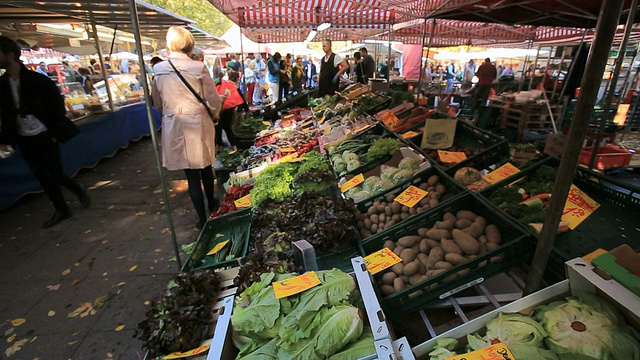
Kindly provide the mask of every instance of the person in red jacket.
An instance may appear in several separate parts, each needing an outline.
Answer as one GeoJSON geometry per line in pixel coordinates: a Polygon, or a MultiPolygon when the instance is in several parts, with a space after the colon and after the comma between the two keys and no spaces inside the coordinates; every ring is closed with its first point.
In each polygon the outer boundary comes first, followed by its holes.
{"type": "Polygon", "coordinates": [[[237,140],[233,133],[232,127],[234,115],[237,108],[246,106],[245,100],[238,89],[238,85],[239,73],[235,71],[231,70],[228,73],[228,80],[222,79],[219,85],[217,85],[217,90],[223,101],[221,109],[219,122],[216,126],[216,144],[222,144],[222,130],[224,130],[231,146],[233,150],[237,150],[237,140]]]}
{"type": "Polygon", "coordinates": [[[497,77],[497,71],[495,66],[491,64],[490,58],[486,58],[484,63],[479,67],[475,75],[478,77],[478,82],[474,93],[473,102],[473,113],[475,113],[481,105],[485,104],[488,98],[491,91],[493,82],[497,77]]]}

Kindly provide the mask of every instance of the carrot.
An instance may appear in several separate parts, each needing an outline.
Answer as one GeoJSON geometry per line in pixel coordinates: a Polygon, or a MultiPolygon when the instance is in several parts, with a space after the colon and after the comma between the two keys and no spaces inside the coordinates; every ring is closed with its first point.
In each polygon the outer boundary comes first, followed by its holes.
{"type": "Polygon", "coordinates": [[[547,193],[544,193],[540,194],[528,197],[527,199],[520,202],[520,204],[525,204],[530,201],[532,201],[536,199],[539,199],[543,201],[544,202],[548,202],[548,201],[552,195],[553,194],[547,193]]]}

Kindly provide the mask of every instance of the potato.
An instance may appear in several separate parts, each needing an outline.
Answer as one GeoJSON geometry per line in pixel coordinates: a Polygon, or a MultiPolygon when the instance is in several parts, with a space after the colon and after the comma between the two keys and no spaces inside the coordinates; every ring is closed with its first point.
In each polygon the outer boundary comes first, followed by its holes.
{"type": "Polygon", "coordinates": [[[372,236],[372,232],[368,230],[364,230],[364,229],[360,231],[360,233],[363,238],[366,238],[372,236]]]}
{"type": "Polygon", "coordinates": [[[441,247],[437,247],[430,250],[429,257],[427,263],[425,266],[426,269],[429,270],[433,269],[435,264],[439,261],[443,261],[444,259],[444,251],[441,247]]]}
{"type": "Polygon", "coordinates": [[[399,256],[401,252],[406,248],[396,243],[396,246],[393,251],[395,254],[399,256]]]}
{"type": "Polygon", "coordinates": [[[386,205],[385,203],[382,203],[376,207],[378,213],[383,213],[385,211],[386,205]]]}
{"type": "Polygon", "coordinates": [[[417,230],[417,234],[421,237],[423,238],[426,237],[426,233],[427,233],[429,229],[427,228],[420,228],[417,230]]]}
{"type": "Polygon", "coordinates": [[[386,206],[384,212],[387,217],[391,217],[389,216],[393,215],[393,213],[392,208],[390,206],[386,206]]]}
{"type": "Polygon", "coordinates": [[[378,229],[375,233],[378,234],[384,231],[384,229],[382,225],[380,225],[378,229]]]}
{"type": "Polygon", "coordinates": [[[410,235],[408,236],[404,236],[400,238],[397,240],[397,244],[398,244],[405,247],[411,247],[417,243],[420,242],[421,238],[422,237],[414,235],[410,235]]]}
{"type": "Polygon", "coordinates": [[[372,205],[371,208],[370,206],[367,212],[367,215],[371,216],[372,215],[376,213],[377,211],[376,206],[372,205]]]}
{"type": "Polygon", "coordinates": [[[435,186],[439,181],[439,177],[437,175],[433,175],[429,177],[427,181],[428,185],[433,186],[435,186]]]}
{"type": "Polygon", "coordinates": [[[375,200],[377,201],[374,201],[373,206],[375,206],[377,209],[377,205],[378,206],[382,204],[379,200],[375,200]]]}
{"type": "Polygon", "coordinates": [[[479,223],[482,226],[483,230],[487,226],[487,222],[485,218],[481,216],[477,216],[475,220],[474,221],[475,223],[479,223]]]}
{"type": "Polygon", "coordinates": [[[414,261],[405,265],[403,272],[405,273],[403,274],[410,277],[413,275],[417,274],[420,269],[421,265],[419,261],[414,261]]]}
{"type": "Polygon", "coordinates": [[[395,249],[396,245],[393,241],[389,240],[388,240],[384,242],[383,247],[385,247],[393,251],[395,249]]]}
{"type": "Polygon", "coordinates": [[[396,274],[398,276],[403,275],[404,265],[401,263],[397,263],[390,268],[392,272],[396,274]]]}
{"type": "Polygon", "coordinates": [[[465,229],[474,223],[470,220],[466,219],[460,219],[455,222],[454,227],[457,229],[465,229]]]}
{"type": "Polygon", "coordinates": [[[431,239],[427,239],[427,243],[430,249],[432,249],[436,247],[441,247],[441,246],[440,242],[431,239]]]}
{"type": "Polygon", "coordinates": [[[379,222],[381,223],[385,223],[387,217],[386,216],[383,212],[382,214],[378,215],[379,222]]]}
{"type": "Polygon", "coordinates": [[[430,207],[434,207],[438,205],[439,204],[439,200],[433,198],[429,200],[429,205],[430,207]]]}
{"type": "Polygon", "coordinates": [[[390,271],[391,272],[386,272],[381,278],[383,283],[387,285],[393,285],[393,282],[396,277],[397,279],[397,275],[394,272],[390,271]]]}
{"type": "Polygon", "coordinates": [[[389,285],[385,285],[387,284],[380,286],[380,289],[383,295],[386,296],[393,294],[395,291],[394,287],[389,285]]]}
{"type": "Polygon", "coordinates": [[[445,260],[450,263],[454,265],[458,265],[468,260],[463,256],[459,254],[453,253],[447,253],[449,254],[445,254],[445,260]]]}
{"type": "Polygon", "coordinates": [[[448,231],[449,230],[432,228],[426,234],[427,237],[431,239],[439,241],[443,238],[449,238],[450,236],[450,232],[448,231]]]}
{"type": "Polygon", "coordinates": [[[492,225],[488,225],[485,229],[485,234],[488,242],[492,243],[501,244],[502,238],[501,233],[499,229],[496,225],[490,224],[492,225]]]}
{"type": "Polygon", "coordinates": [[[408,281],[409,277],[405,275],[401,275],[397,277],[402,280],[402,282],[403,280],[405,284],[409,282],[408,281]]]}
{"type": "Polygon", "coordinates": [[[414,261],[416,257],[416,253],[413,249],[407,248],[402,251],[399,256],[402,260],[404,264],[407,264],[414,261]]]}
{"type": "Polygon", "coordinates": [[[392,203],[394,200],[396,196],[395,194],[390,193],[386,195],[386,199],[388,203],[392,203]]]}
{"type": "Polygon", "coordinates": [[[381,222],[379,216],[380,215],[374,214],[370,216],[370,219],[371,223],[376,224],[380,223],[381,222]]]}
{"type": "Polygon", "coordinates": [[[479,250],[480,250],[480,246],[477,240],[471,236],[463,232],[462,230],[454,229],[452,232],[453,240],[462,250],[466,254],[478,254],[479,250]]]}
{"type": "Polygon", "coordinates": [[[437,184],[435,187],[435,191],[438,193],[443,194],[446,192],[446,188],[445,186],[441,184],[437,184]]]}
{"type": "Polygon", "coordinates": [[[421,290],[417,290],[419,291],[415,291],[409,294],[408,296],[411,298],[419,297],[423,295],[423,291],[421,290]]]}
{"type": "Polygon", "coordinates": [[[465,276],[469,274],[470,273],[470,269],[466,268],[468,269],[463,269],[459,271],[457,272],[459,273],[457,273],[459,277],[465,276]]]}
{"type": "Polygon", "coordinates": [[[401,219],[401,215],[399,214],[393,214],[391,218],[394,221],[399,222],[401,219]]]}
{"type": "MultiPolygon", "coordinates": [[[[454,265],[446,261],[439,261],[434,265],[435,269],[449,269],[453,267],[454,265]]],[[[445,256],[446,258],[446,255],[445,256]]]]}
{"type": "Polygon", "coordinates": [[[360,221],[364,220],[365,216],[364,214],[359,211],[358,210],[355,214],[355,216],[356,220],[360,221]]]}
{"type": "Polygon", "coordinates": [[[424,275],[419,273],[417,273],[409,277],[409,282],[412,286],[413,285],[420,283],[423,279],[424,275]]]}
{"type": "Polygon", "coordinates": [[[400,214],[402,211],[402,205],[399,203],[395,201],[390,204],[393,214],[400,214]]]}
{"type": "Polygon", "coordinates": [[[361,229],[366,227],[365,226],[365,225],[363,221],[362,220],[358,220],[360,221],[357,221],[357,227],[361,229]]]}
{"type": "Polygon", "coordinates": [[[459,219],[465,219],[473,221],[475,221],[475,220],[477,216],[476,214],[470,211],[466,210],[461,210],[456,213],[456,217],[459,219]]]}
{"type": "Polygon", "coordinates": [[[463,254],[463,252],[459,246],[452,240],[448,239],[442,239],[440,243],[441,243],[442,250],[443,248],[445,254],[451,253],[455,253],[461,255],[463,254]]]}
{"type": "Polygon", "coordinates": [[[417,243],[413,246],[411,248],[416,254],[416,255],[420,253],[420,245],[419,245],[420,243],[419,242],[417,243]]]}
{"type": "Polygon", "coordinates": [[[427,189],[428,192],[435,192],[435,186],[429,186],[427,189]]]}
{"type": "Polygon", "coordinates": [[[400,278],[395,278],[394,281],[393,287],[395,291],[400,291],[404,289],[406,285],[404,281],[400,278]]]}
{"type": "Polygon", "coordinates": [[[417,256],[417,260],[426,268],[428,261],[428,255],[424,253],[419,253],[417,256]]]}
{"type": "Polygon", "coordinates": [[[363,222],[364,227],[368,229],[371,229],[373,223],[372,222],[370,219],[371,218],[366,218],[363,222]]]}
{"type": "Polygon", "coordinates": [[[425,182],[424,182],[422,183],[421,183],[418,187],[423,190],[427,190],[427,189],[429,186],[429,184],[425,182]]]}
{"type": "Polygon", "coordinates": [[[426,239],[422,239],[419,244],[419,249],[420,253],[428,254],[430,248],[428,244],[426,239]]]}
{"type": "MultiPolygon", "coordinates": [[[[482,244],[488,242],[487,236],[486,235],[482,235],[478,237],[478,242],[482,244]]],[[[486,233],[486,229],[485,227],[485,231],[486,233]]]]}
{"type": "Polygon", "coordinates": [[[402,206],[401,211],[404,213],[409,213],[410,208],[406,206],[402,206]]]}
{"type": "Polygon", "coordinates": [[[383,229],[386,230],[396,225],[396,221],[395,220],[391,220],[389,221],[385,224],[383,229]]]}
{"type": "Polygon", "coordinates": [[[451,221],[451,219],[454,223],[458,220],[455,216],[455,215],[449,212],[448,212],[443,215],[443,221],[451,221]]]}
{"type": "Polygon", "coordinates": [[[375,223],[377,224],[372,224],[371,227],[371,231],[373,232],[377,232],[378,229],[383,227],[379,225],[381,224],[379,224],[375,223]]]}
{"type": "Polygon", "coordinates": [[[472,223],[469,227],[468,227],[461,231],[465,232],[464,233],[469,235],[475,239],[477,238],[484,233],[484,228],[481,223],[477,222],[472,223]]]}
{"type": "Polygon", "coordinates": [[[403,220],[404,220],[410,217],[411,215],[407,213],[404,213],[404,212],[400,214],[400,219],[403,220]]]}
{"type": "Polygon", "coordinates": [[[432,272],[431,277],[436,276],[448,270],[446,269],[434,269],[432,272]]]}
{"type": "Polygon", "coordinates": [[[451,218],[450,220],[442,221],[437,221],[434,225],[435,228],[440,229],[449,230],[449,231],[453,229],[454,225],[454,222],[451,218]]]}
{"type": "Polygon", "coordinates": [[[417,213],[419,214],[427,210],[428,209],[428,205],[427,207],[418,207],[416,210],[417,213]]]}
{"type": "Polygon", "coordinates": [[[413,215],[417,214],[417,210],[414,208],[410,208],[409,210],[409,214],[413,215]]]}
{"type": "Polygon", "coordinates": [[[481,255],[487,252],[487,243],[479,243],[480,245],[480,249],[478,255],[481,255]]]}
{"type": "Polygon", "coordinates": [[[499,247],[501,245],[493,242],[488,242],[487,241],[486,246],[487,251],[490,251],[499,247]]]}
{"type": "Polygon", "coordinates": [[[429,193],[430,200],[431,199],[439,200],[442,196],[444,194],[441,194],[436,192],[433,192],[429,193]]]}

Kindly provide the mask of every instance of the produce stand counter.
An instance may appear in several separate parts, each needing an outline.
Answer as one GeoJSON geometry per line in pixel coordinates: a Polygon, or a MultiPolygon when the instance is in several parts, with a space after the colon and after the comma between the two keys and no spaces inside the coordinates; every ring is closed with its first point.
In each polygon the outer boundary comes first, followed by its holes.
{"type": "MultiPolygon", "coordinates": [[[[82,168],[94,167],[103,158],[113,156],[118,149],[127,147],[130,141],[139,139],[150,134],[145,102],[123,107],[112,113],[85,118],[76,122],[80,131],[78,135],[66,143],[61,145],[61,155],[65,174],[74,175],[82,168]]],[[[16,148],[16,152],[7,158],[0,160],[0,208],[7,208],[24,194],[42,191],[41,186],[20,154],[20,150],[16,148]]],[[[159,113],[154,109],[154,123],[157,130],[161,125],[159,113]]]]}

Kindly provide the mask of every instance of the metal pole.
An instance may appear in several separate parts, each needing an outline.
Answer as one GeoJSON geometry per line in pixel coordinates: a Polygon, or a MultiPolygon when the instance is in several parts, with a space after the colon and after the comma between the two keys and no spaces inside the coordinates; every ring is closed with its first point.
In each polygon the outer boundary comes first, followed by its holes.
{"type": "Polygon", "coordinates": [[[538,45],[538,49],[534,60],[532,72],[530,76],[531,76],[529,81],[528,90],[531,90],[535,76],[535,71],[538,61],[540,53],[540,51],[542,47],[538,45]]]}
{"type": "Polygon", "coordinates": [[[244,57],[243,40],[243,36],[242,31],[240,26],[239,25],[240,39],[240,48],[241,52],[240,56],[241,60],[241,65],[240,67],[243,75],[242,78],[242,82],[244,91],[244,95],[245,99],[249,105],[251,102],[251,100],[246,98],[247,91],[246,84],[244,76],[244,57]]]}
{"type": "MultiPolygon", "coordinates": [[[[426,66],[428,66],[428,57],[426,57],[424,62],[424,66],[421,66],[421,68],[419,76],[418,91],[417,100],[419,103],[420,96],[422,91],[422,87],[426,66]]],[[[427,18],[425,18],[424,21],[422,38],[421,47],[421,60],[422,62],[422,57],[425,45],[426,32],[427,24],[427,18]]]]}
{"type": "MultiPolygon", "coordinates": [[[[162,168],[161,159],[158,150],[158,145],[153,118],[153,113],[151,105],[151,99],[146,76],[141,76],[143,90],[146,103],[147,115],[154,151],[158,173],[160,180],[163,197],[167,219],[179,272],[182,267],[182,264],[174,227],[171,208],[169,204],[169,198],[162,168]]],[[[144,70],[144,59],[139,26],[136,0],[128,0],[133,28],[133,32],[136,44],[136,49],[138,53],[138,59],[144,70]]]]}
{"type": "Polygon", "coordinates": [[[107,94],[109,103],[109,107],[112,112],[115,111],[115,108],[109,83],[108,78],[104,64],[104,60],[102,50],[100,45],[99,38],[95,22],[93,17],[93,13],[91,11],[90,16],[93,35],[96,45],[95,45],[98,53],[99,61],[101,69],[102,76],[105,82],[105,87],[107,94]]]}
{"type": "MultiPolygon", "coordinates": [[[[525,58],[522,75],[520,79],[519,85],[518,88],[518,92],[522,91],[524,85],[524,81],[526,77],[526,72],[527,72],[530,61],[531,58],[529,54],[529,50],[531,50],[533,46],[533,42],[536,40],[534,39],[529,42],[527,49],[528,50],[527,54],[525,58]]],[[[531,75],[532,77],[533,75],[533,71],[531,75]]]]}
{"type": "MultiPolygon", "coordinates": [[[[393,26],[391,25],[389,25],[390,31],[389,29],[388,40],[388,53],[389,63],[391,67],[391,38],[393,35],[393,26]]],[[[392,70],[390,67],[390,71],[392,70]]]]}
{"type": "Polygon", "coordinates": [[[635,63],[638,56],[638,48],[636,44],[636,47],[634,51],[634,56],[631,61],[629,68],[625,77],[625,80],[623,84],[621,93],[619,95],[618,99],[618,103],[622,103],[626,97],[626,95],[629,89],[629,87],[632,81],[631,80],[630,81],[633,68],[633,66],[635,63]]]}
{"type": "Polygon", "coordinates": [[[115,42],[116,36],[118,25],[116,24],[114,28],[114,31],[112,40],[110,48],[109,57],[112,55],[115,42]]]}
{"type": "Polygon", "coordinates": [[[626,49],[630,36],[633,25],[638,0],[632,0],[628,15],[624,36],[620,45],[618,56],[613,72],[608,91],[605,98],[603,109],[603,114],[599,124],[596,140],[593,147],[593,151],[590,162],[589,168],[594,169],[598,152],[605,128],[608,119],[612,101],[618,81],[621,67],[624,60],[626,49]]]}
{"type": "Polygon", "coordinates": [[[576,106],[565,149],[558,171],[554,186],[554,195],[547,210],[543,226],[537,246],[531,268],[528,274],[527,281],[524,293],[529,294],[537,290],[540,286],[545,271],[549,256],[553,248],[557,230],[577,165],[589,119],[600,85],[602,76],[613,40],[622,7],[623,0],[605,0],[602,5],[596,28],[595,37],[590,50],[585,71],[589,76],[583,77],[581,85],[581,93],[576,106]]]}
{"type": "Polygon", "coordinates": [[[584,42],[588,29],[585,29],[580,43],[576,49],[575,54],[574,52],[570,67],[567,74],[563,82],[563,86],[560,93],[559,97],[561,98],[565,96],[567,86],[572,75],[575,67],[576,65],[576,60],[580,53],[584,44],[584,42]]]}

